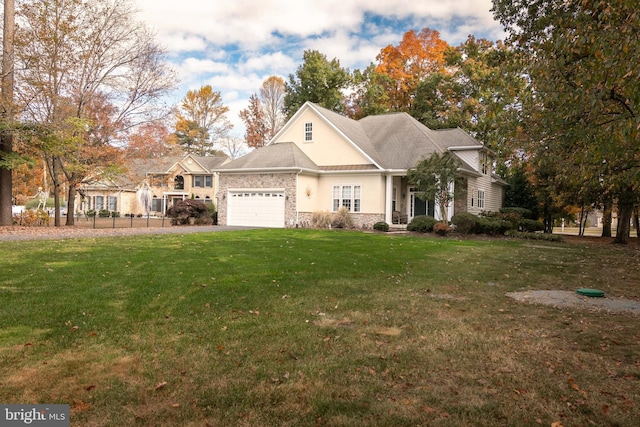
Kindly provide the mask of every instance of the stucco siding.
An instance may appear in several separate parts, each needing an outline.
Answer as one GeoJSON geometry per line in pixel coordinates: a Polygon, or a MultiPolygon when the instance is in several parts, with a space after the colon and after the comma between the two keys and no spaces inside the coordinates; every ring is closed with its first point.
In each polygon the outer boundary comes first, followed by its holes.
{"type": "Polygon", "coordinates": [[[290,127],[290,128],[279,137],[279,141],[286,142],[293,142],[310,158],[319,166],[330,166],[347,165],[370,164],[371,162],[361,153],[323,120],[311,110],[306,110],[290,127]],[[312,141],[305,142],[305,123],[312,123],[312,141]]]}
{"type": "Polygon", "coordinates": [[[347,174],[339,175],[332,175],[322,176],[319,182],[319,196],[317,209],[332,211],[333,205],[333,186],[344,186],[348,185],[361,187],[361,204],[360,213],[371,213],[384,215],[385,209],[385,178],[379,174],[358,174],[360,175],[347,174]]]}

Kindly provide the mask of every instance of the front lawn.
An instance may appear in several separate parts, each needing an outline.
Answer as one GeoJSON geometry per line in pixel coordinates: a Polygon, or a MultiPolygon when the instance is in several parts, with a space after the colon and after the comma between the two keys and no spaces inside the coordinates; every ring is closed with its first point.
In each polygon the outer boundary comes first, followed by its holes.
{"type": "Polygon", "coordinates": [[[640,418],[640,317],[521,304],[505,296],[507,292],[529,289],[573,290],[592,286],[612,295],[640,300],[640,270],[637,251],[612,245],[593,247],[573,244],[511,240],[463,240],[301,229],[297,230],[260,230],[193,234],[0,243],[0,403],[70,403],[72,426],[472,426],[605,425],[634,426],[640,418]]]}

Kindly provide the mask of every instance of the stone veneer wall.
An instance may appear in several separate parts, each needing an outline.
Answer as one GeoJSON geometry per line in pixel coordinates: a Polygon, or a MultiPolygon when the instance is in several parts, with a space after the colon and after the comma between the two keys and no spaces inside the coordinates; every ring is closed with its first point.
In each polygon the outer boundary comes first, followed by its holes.
{"type": "Polygon", "coordinates": [[[285,192],[285,227],[296,227],[296,173],[268,174],[229,174],[221,173],[219,177],[219,187],[217,195],[218,207],[218,223],[221,225],[227,225],[227,201],[226,196],[229,189],[258,189],[263,188],[278,189],[283,188],[285,192]]]}
{"type": "MultiPolygon", "coordinates": [[[[356,228],[365,229],[373,229],[373,225],[377,222],[384,221],[384,214],[374,214],[356,213],[352,213],[351,215],[354,222],[356,228]]],[[[312,219],[313,213],[305,212],[299,212],[299,226],[304,228],[308,228],[313,227],[312,219]]]]}

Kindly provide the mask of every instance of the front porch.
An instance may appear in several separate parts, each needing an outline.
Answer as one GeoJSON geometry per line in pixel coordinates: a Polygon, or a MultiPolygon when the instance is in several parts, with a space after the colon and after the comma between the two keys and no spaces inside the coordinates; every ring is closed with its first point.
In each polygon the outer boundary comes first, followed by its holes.
{"type": "Polygon", "coordinates": [[[407,224],[415,217],[425,215],[435,217],[436,213],[436,207],[433,200],[429,201],[422,200],[416,193],[416,187],[410,184],[406,176],[387,176],[387,201],[386,205],[387,209],[386,222],[394,229],[406,229],[407,224]]]}

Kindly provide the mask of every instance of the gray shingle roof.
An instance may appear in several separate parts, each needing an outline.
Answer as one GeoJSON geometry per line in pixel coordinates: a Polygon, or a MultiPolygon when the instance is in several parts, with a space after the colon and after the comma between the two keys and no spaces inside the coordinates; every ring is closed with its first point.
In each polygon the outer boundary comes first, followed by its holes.
{"type": "Polygon", "coordinates": [[[318,170],[318,166],[292,142],[285,142],[262,147],[226,164],[219,166],[216,170],[253,169],[280,168],[301,168],[314,170],[318,170]]]}
{"type": "MultiPolygon", "coordinates": [[[[417,162],[430,156],[435,152],[443,153],[450,147],[477,147],[481,149],[484,145],[460,129],[431,130],[406,113],[393,113],[366,117],[358,121],[354,120],[312,103],[307,103],[308,107],[314,110],[339,132],[341,133],[373,162],[367,167],[395,170],[406,170],[415,166],[417,162]]],[[[327,170],[313,163],[293,142],[282,143],[278,142],[254,151],[238,159],[217,168],[219,170],[280,168],[303,168],[317,170],[327,170]]],[[[353,165],[345,165],[341,167],[332,167],[332,170],[353,170],[353,165]]],[[[470,172],[474,169],[467,164],[463,164],[462,169],[470,172]]]]}

